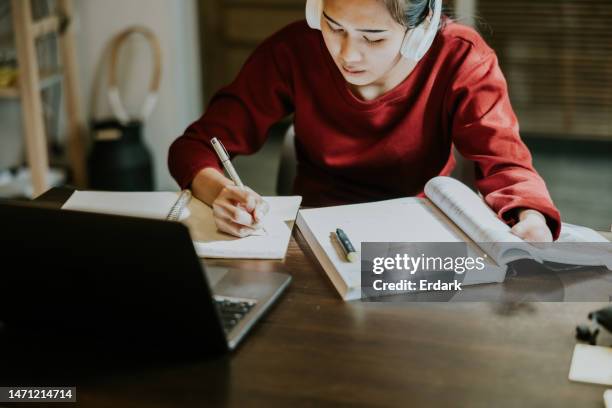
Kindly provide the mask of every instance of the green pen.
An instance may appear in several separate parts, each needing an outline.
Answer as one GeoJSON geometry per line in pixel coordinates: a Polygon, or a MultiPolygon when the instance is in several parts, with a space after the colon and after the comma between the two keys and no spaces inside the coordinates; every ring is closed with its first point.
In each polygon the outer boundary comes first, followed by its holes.
{"type": "Polygon", "coordinates": [[[359,258],[358,252],[357,252],[346,234],[342,229],[338,228],[336,230],[336,235],[346,257],[349,262],[358,262],[359,258]]]}

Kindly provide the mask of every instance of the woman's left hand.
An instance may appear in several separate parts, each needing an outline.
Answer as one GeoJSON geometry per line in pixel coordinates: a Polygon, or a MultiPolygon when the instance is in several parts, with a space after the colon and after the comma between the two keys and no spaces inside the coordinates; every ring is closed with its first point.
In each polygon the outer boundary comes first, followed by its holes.
{"type": "Polygon", "coordinates": [[[545,216],[536,210],[528,209],[524,209],[519,212],[519,222],[512,227],[511,232],[526,241],[531,242],[552,242],[552,234],[546,222],[545,216]]]}

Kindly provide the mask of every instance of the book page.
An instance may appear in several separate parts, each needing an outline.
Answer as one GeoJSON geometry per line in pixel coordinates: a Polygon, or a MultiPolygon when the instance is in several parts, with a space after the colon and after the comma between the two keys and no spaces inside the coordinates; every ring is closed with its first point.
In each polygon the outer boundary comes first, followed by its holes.
{"type": "Polygon", "coordinates": [[[479,196],[462,183],[450,177],[435,177],[428,182],[425,187],[425,195],[477,244],[499,264],[506,264],[514,260],[527,257],[532,258],[539,258],[534,253],[533,248],[518,237],[510,232],[510,227],[500,220],[496,215],[479,196]],[[508,251],[508,243],[513,244],[512,249],[508,251]],[[497,245],[497,243],[504,243],[504,245],[497,245]]]}
{"type": "MultiPolygon", "coordinates": [[[[325,257],[323,264],[330,265],[339,275],[349,289],[361,287],[361,265],[357,262],[348,262],[334,235],[337,227],[343,229],[356,249],[359,250],[362,242],[463,242],[460,235],[449,225],[441,220],[442,216],[423,199],[415,198],[401,198],[386,201],[312,209],[301,210],[300,215],[309,231],[303,231],[304,235],[312,235],[320,251],[314,247],[315,255],[325,257]]],[[[368,254],[362,254],[362,257],[367,258],[368,254]]],[[[311,242],[311,248],[315,242],[311,242]]]]}
{"type": "Polygon", "coordinates": [[[532,258],[539,262],[547,261],[579,265],[611,265],[609,250],[609,246],[601,245],[593,245],[593,243],[608,243],[606,239],[589,228],[563,223],[561,233],[557,242],[552,244],[533,245],[524,241],[510,232],[510,227],[500,220],[481,198],[466,186],[458,181],[449,177],[435,177],[425,185],[425,193],[432,202],[437,206],[471,238],[477,244],[500,264],[506,264],[517,259],[532,258]],[[581,243],[586,245],[560,245],[556,243],[581,243]]]}
{"type": "Polygon", "coordinates": [[[544,260],[569,265],[605,266],[612,271],[612,246],[608,240],[590,228],[566,223],[562,223],[560,236],[556,243],[540,245],[539,252],[540,257],[544,260]]]}
{"type": "Polygon", "coordinates": [[[592,229],[582,226],[572,224],[568,223],[562,223],[561,233],[557,242],[568,243],[572,242],[576,243],[581,242],[594,242],[605,243],[609,242],[609,241],[592,229]]]}

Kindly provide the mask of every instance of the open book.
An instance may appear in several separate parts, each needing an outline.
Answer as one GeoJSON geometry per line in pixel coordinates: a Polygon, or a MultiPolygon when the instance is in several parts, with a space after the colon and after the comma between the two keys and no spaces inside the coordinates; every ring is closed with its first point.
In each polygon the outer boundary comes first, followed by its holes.
{"type": "Polygon", "coordinates": [[[283,259],[287,250],[292,228],[301,200],[300,196],[278,197],[262,197],[268,202],[270,210],[262,222],[262,229],[259,234],[242,238],[238,238],[218,231],[214,221],[212,210],[209,206],[191,196],[188,190],[181,192],[121,192],[75,191],[61,208],[65,210],[74,210],[177,221],[184,223],[189,229],[197,253],[200,257],[221,258],[276,259],[283,259]]]}
{"type": "MultiPolygon", "coordinates": [[[[567,251],[557,251],[549,246],[545,250],[525,242],[510,232],[510,227],[500,220],[479,196],[462,183],[449,177],[435,177],[425,185],[425,199],[411,197],[368,203],[302,210],[298,213],[297,224],[304,237],[341,296],[346,300],[360,298],[361,273],[360,264],[347,261],[333,236],[333,231],[341,227],[358,250],[363,242],[466,242],[470,254],[486,254],[489,263],[485,272],[472,271],[464,277],[464,285],[504,281],[507,263],[518,259],[531,258],[540,262],[547,261],[570,264],[589,265],[605,265],[612,269],[611,253],[607,257],[581,250],[571,254],[567,251]]],[[[563,223],[560,242],[608,242],[605,238],[590,229],[563,223]]]]}

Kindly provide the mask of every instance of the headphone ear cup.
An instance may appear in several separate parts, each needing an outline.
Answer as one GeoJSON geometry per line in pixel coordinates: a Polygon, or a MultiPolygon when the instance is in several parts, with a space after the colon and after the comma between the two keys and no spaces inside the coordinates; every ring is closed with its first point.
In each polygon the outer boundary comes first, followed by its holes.
{"type": "Polygon", "coordinates": [[[415,28],[405,38],[401,48],[400,52],[403,57],[411,60],[416,63],[425,55],[431,46],[435,38],[438,31],[442,13],[442,0],[434,0],[433,10],[433,14],[424,22],[415,28]]]}
{"type": "Polygon", "coordinates": [[[415,60],[415,61],[419,59],[417,54],[422,42],[425,35],[425,29],[422,24],[421,24],[410,31],[406,36],[403,41],[400,52],[403,57],[408,59],[415,60]]]}
{"type": "Polygon", "coordinates": [[[320,23],[323,10],[323,0],[306,0],[306,19],[307,23],[310,28],[315,29],[321,30],[321,25],[320,23]]]}

